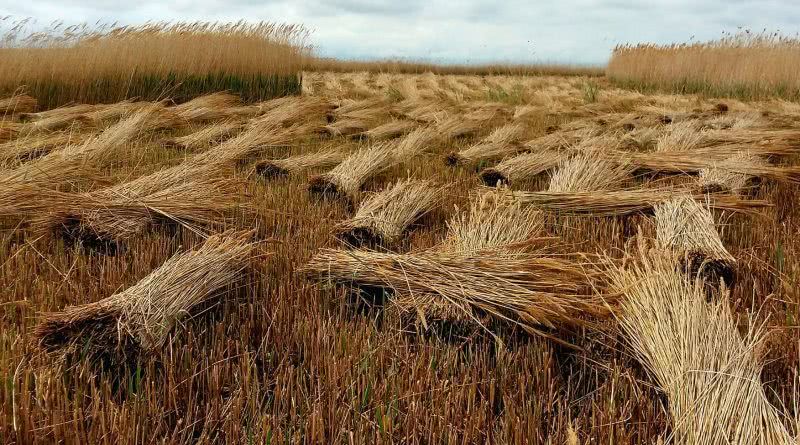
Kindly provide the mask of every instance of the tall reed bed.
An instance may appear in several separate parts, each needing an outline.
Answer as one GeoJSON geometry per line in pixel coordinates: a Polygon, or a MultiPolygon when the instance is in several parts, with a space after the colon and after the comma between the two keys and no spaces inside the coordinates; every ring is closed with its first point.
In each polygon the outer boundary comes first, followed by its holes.
{"type": "Polygon", "coordinates": [[[662,89],[678,93],[699,93],[711,96],[735,97],[749,99],[767,97],[800,98],[800,81],[796,68],[800,60],[800,40],[796,37],[787,37],[776,34],[754,34],[747,31],[727,36],[719,40],[699,43],[660,45],[651,44],[623,45],[615,48],[607,68],[607,74],[614,82],[639,89],[662,89]]]}
{"type": "Polygon", "coordinates": [[[113,102],[133,97],[152,100],[167,96],[181,101],[210,92],[228,90],[248,101],[255,101],[300,92],[299,74],[308,48],[305,43],[308,33],[302,26],[267,23],[219,23],[197,22],[155,23],[137,26],[72,26],[64,28],[57,24],[43,31],[28,31],[28,23],[15,22],[0,39],[0,92],[6,94],[22,88],[38,100],[41,108],[50,108],[72,102],[90,103],[113,102]]]}

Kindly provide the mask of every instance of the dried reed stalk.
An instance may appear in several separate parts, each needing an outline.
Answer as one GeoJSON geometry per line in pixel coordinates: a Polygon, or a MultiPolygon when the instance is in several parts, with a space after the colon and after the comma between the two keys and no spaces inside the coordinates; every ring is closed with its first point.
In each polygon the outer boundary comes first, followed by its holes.
{"type": "Polygon", "coordinates": [[[644,252],[626,269],[614,266],[608,268],[613,290],[624,296],[618,316],[620,324],[633,350],[652,375],[668,400],[669,411],[673,420],[670,443],[693,444],[787,444],[795,442],[782,423],[779,413],[770,403],[761,384],[761,365],[758,354],[764,333],[752,323],[744,338],[740,336],[736,317],[728,307],[727,291],[723,289],[717,301],[707,302],[708,295],[701,279],[683,274],[673,253],[660,251],[644,252]]]}
{"type": "Polygon", "coordinates": [[[374,247],[391,245],[399,241],[411,225],[421,217],[432,210],[442,201],[443,188],[434,186],[430,181],[423,181],[409,179],[399,181],[383,190],[368,197],[361,203],[354,217],[339,224],[336,229],[336,236],[345,243],[353,247],[367,246],[374,247]]]}
{"type": "Polygon", "coordinates": [[[712,214],[709,209],[699,203],[690,194],[675,197],[656,206],[654,210],[654,218],[656,225],[657,240],[661,248],[681,253],[687,273],[694,274],[700,273],[717,281],[722,278],[728,286],[734,284],[736,260],[725,248],[716,229],[712,214]]]}
{"type": "Polygon", "coordinates": [[[507,159],[492,167],[484,169],[480,174],[481,179],[486,185],[494,186],[500,183],[512,184],[532,180],[539,176],[552,170],[562,163],[568,155],[559,152],[548,150],[542,150],[518,155],[507,159]]]}
{"type": "Polygon", "coordinates": [[[446,160],[449,165],[469,165],[473,166],[485,162],[492,161],[496,161],[510,155],[515,155],[525,148],[519,143],[525,132],[525,127],[519,123],[511,123],[496,129],[491,133],[476,144],[448,155],[446,160]]]}
{"type": "Polygon", "coordinates": [[[30,113],[34,112],[38,104],[38,100],[28,95],[22,94],[0,99],[0,115],[7,116],[23,113],[30,113]]]}
{"type": "Polygon", "coordinates": [[[269,178],[297,174],[303,171],[315,169],[334,167],[343,161],[346,157],[346,153],[336,151],[328,150],[317,152],[304,154],[281,159],[264,160],[260,161],[255,164],[255,173],[265,178],[269,178]]]}
{"type": "Polygon", "coordinates": [[[485,128],[489,119],[469,119],[462,115],[452,115],[438,121],[435,126],[437,132],[441,138],[447,140],[474,136],[484,128],[485,128]]]}
{"type": "Polygon", "coordinates": [[[278,124],[282,126],[289,126],[301,123],[310,124],[320,122],[325,121],[333,108],[333,104],[325,99],[317,97],[301,97],[292,96],[284,98],[274,99],[261,105],[263,114],[250,122],[250,127],[260,127],[264,125],[278,124]]]}
{"type": "Polygon", "coordinates": [[[22,137],[15,140],[0,144],[0,165],[7,166],[12,166],[44,156],[59,147],[64,147],[74,145],[79,145],[91,136],[91,134],[67,132],[56,132],[58,133],[40,134],[34,134],[22,137]]]}
{"type": "Polygon", "coordinates": [[[414,130],[395,142],[395,146],[393,156],[397,162],[407,162],[429,151],[433,143],[439,140],[439,136],[434,128],[428,127],[421,127],[414,130]]]}
{"type": "Polygon", "coordinates": [[[34,336],[40,349],[47,352],[84,352],[89,351],[89,355],[121,353],[151,353],[163,347],[168,341],[171,332],[199,306],[223,297],[226,289],[240,279],[251,257],[255,245],[249,242],[250,232],[227,232],[209,237],[202,246],[191,251],[179,252],[132,287],[96,302],[69,307],[60,312],[43,314],[34,332],[34,336]]]}
{"type": "Polygon", "coordinates": [[[241,101],[238,96],[223,92],[219,92],[198,97],[179,105],[170,108],[179,118],[184,120],[188,123],[203,123],[231,118],[227,110],[241,106],[241,101]]]}

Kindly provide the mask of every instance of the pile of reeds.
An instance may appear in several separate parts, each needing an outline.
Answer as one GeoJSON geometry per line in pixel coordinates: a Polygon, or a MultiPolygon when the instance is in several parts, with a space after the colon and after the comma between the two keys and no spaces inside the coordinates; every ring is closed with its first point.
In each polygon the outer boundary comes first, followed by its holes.
{"type": "Polygon", "coordinates": [[[97,106],[84,104],[70,106],[43,111],[35,113],[22,113],[18,115],[20,121],[26,123],[19,131],[26,134],[40,132],[45,132],[61,130],[72,127],[91,127],[97,124],[88,114],[97,110],[97,106]]]}
{"type": "Polygon", "coordinates": [[[363,184],[370,178],[387,170],[396,164],[395,155],[395,145],[388,142],[381,142],[361,149],[348,156],[332,170],[321,175],[314,176],[309,179],[308,188],[310,192],[318,196],[344,199],[351,204],[357,203],[363,184]]]}
{"type": "Polygon", "coordinates": [[[398,241],[415,221],[432,210],[441,202],[443,189],[435,186],[429,181],[408,179],[399,181],[383,190],[368,197],[360,204],[356,213],[353,217],[339,224],[336,230],[336,236],[346,244],[353,247],[367,246],[372,247],[392,245],[398,241]]]}
{"type": "Polygon", "coordinates": [[[362,134],[372,128],[377,126],[388,117],[391,111],[391,105],[381,98],[377,97],[346,103],[333,110],[330,116],[331,122],[323,127],[322,131],[331,136],[357,136],[362,134]]]}
{"type": "Polygon", "coordinates": [[[478,310],[496,319],[510,322],[533,334],[548,335],[542,328],[562,330],[586,325],[586,319],[609,314],[600,297],[590,296],[586,290],[591,272],[587,272],[587,265],[570,259],[545,256],[531,253],[511,255],[506,251],[483,250],[478,256],[435,250],[405,254],[380,253],[371,251],[322,249],[303,270],[306,274],[337,283],[389,289],[397,296],[433,296],[465,313],[478,310]]]}
{"type": "Polygon", "coordinates": [[[152,353],[166,344],[172,331],[197,308],[225,295],[224,290],[237,282],[248,264],[255,246],[249,242],[250,232],[229,232],[209,237],[199,248],[176,254],[133,286],[99,301],[67,308],[60,312],[44,313],[34,332],[35,339],[40,349],[46,352],[81,353],[85,356],[114,355],[125,357],[129,354],[152,353]]]}
{"type": "Polygon", "coordinates": [[[198,130],[187,135],[166,140],[165,145],[187,150],[197,150],[209,147],[211,145],[220,143],[236,135],[243,127],[243,123],[235,121],[224,121],[208,125],[198,130]]]}
{"type": "Polygon", "coordinates": [[[724,246],[716,229],[713,216],[710,210],[696,201],[692,196],[683,195],[675,197],[656,206],[654,210],[654,219],[656,223],[656,238],[661,248],[680,253],[686,271],[691,275],[701,274],[710,278],[712,282],[721,279],[729,286],[734,285],[736,261],[724,246]]]}
{"type": "Polygon", "coordinates": [[[777,410],[770,404],[761,383],[762,364],[758,360],[764,334],[752,320],[744,338],[740,336],[737,319],[728,306],[728,292],[723,288],[710,302],[705,282],[695,276],[688,276],[682,271],[675,254],[655,249],[642,252],[625,267],[613,266],[609,268],[612,290],[623,296],[617,317],[631,347],[666,396],[673,423],[671,429],[672,442],[688,444],[787,444],[796,442],[786,429],[777,410]]]}
{"type": "Polygon", "coordinates": [[[239,97],[232,94],[222,92],[218,92],[195,98],[184,103],[171,107],[170,110],[188,123],[199,124],[226,119],[230,117],[228,110],[241,106],[241,101],[239,97]]]}
{"type": "Polygon", "coordinates": [[[631,174],[631,167],[624,162],[616,162],[595,156],[589,153],[575,155],[562,161],[551,177],[548,191],[556,193],[571,192],[593,192],[623,188],[624,182],[631,174]]]}
{"type": "Polygon", "coordinates": [[[524,153],[504,160],[493,167],[487,168],[481,171],[480,175],[481,179],[486,185],[494,186],[500,183],[511,184],[524,182],[533,180],[541,175],[549,172],[563,162],[567,154],[551,150],[540,150],[528,153],[524,153]]]}
{"type": "Polygon", "coordinates": [[[439,136],[435,129],[430,127],[421,127],[412,131],[396,142],[393,155],[397,162],[407,162],[412,160],[426,152],[430,152],[433,144],[439,140],[439,136]]]}
{"type": "Polygon", "coordinates": [[[21,94],[5,98],[0,99],[0,116],[8,116],[23,113],[30,113],[35,111],[39,101],[29,95],[21,94]]]}
{"type": "Polygon", "coordinates": [[[12,166],[39,158],[48,154],[57,148],[82,144],[87,139],[92,136],[88,134],[65,131],[61,132],[41,134],[33,134],[21,137],[11,141],[0,143],[0,165],[7,166],[12,166]]]}
{"type": "Polygon", "coordinates": [[[141,234],[153,226],[178,225],[194,230],[198,227],[220,226],[230,218],[234,211],[241,209],[241,183],[231,178],[230,172],[221,170],[209,171],[196,171],[180,166],[164,170],[107,188],[85,193],[67,195],[61,203],[34,217],[31,222],[31,231],[36,234],[45,235],[53,234],[71,245],[77,245],[111,254],[117,253],[124,241],[141,234]]]}
{"type": "Polygon", "coordinates": [[[676,196],[690,194],[696,199],[707,201],[709,206],[715,209],[746,213],[754,213],[764,208],[773,206],[769,201],[750,199],[743,199],[739,196],[724,194],[703,194],[690,188],[670,187],[660,187],[649,189],[635,189],[565,192],[539,191],[541,192],[513,191],[514,196],[524,204],[533,206],[544,211],[573,215],[617,216],[635,213],[652,213],[655,206],[676,196]]]}
{"type": "Polygon", "coordinates": [[[480,131],[486,127],[488,123],[494,116],[479,116],[482,118],[468,118],[463,115],[458,114],[447,117],[440,118],[435,125],[436,130],[442,139],[447,140],[471,137],[477,135],[480,131]]]}
{"type": "Polygon", "coordinates": [[[514,155],[525,149],[520,142],[525,133],[525,127],[519,123],[512,123],[500,127],[495,130],[476,144],[459,151],[449,154],[446,158],[448,165],[469,165],[473,166],[485,162],[492,161],[496,161],[510,155],[514,155]]]}
{"type": "Polygon", "coordinates": [[[319,123],[321,129],[323,123],[327,121],[333,109],[333,104],[329,101],[323,98],[315,97],[287,97],[270,100],[259,105],[262,114],[249,122],[249,127],[256,128],[268,125],[278,124],[285,127],[299,123],[312,124],[319,123]]]}
{"type": "Polygon", "coordinates": [[[510,252],[527,249],[529,242],[540,235],[543,229],[543,219],[540,213],[531,207],[525,207],[505,188],[491,188],[474,193],[468,211],[458,213],[447,222],[447,233],[443,241],[437,248],[449,252],[458,252],[479,255],[483,250],[497,251],[506,250],[510,252]]]}
{"type": "Polygon", "coordinates": [[[343,152],[332,150],[325,150],[316,152],[298,155],[280,159],[274,159],[258,161],[255,165],[254,169],[255,173],[266,179],[282,176],[297,174],[304,171],[318,169],[334,167],[343,161],[347,155],[343,152]]]}
{"type": "Polygon", "coordinates": [[[393,120],[386,123],[370,129],[364,132],[363,135],[366,139],[373,140],[379,140],[390,139],[402,136],[415,128],[418,124],[414,121],[402,120],[393,120]]]}

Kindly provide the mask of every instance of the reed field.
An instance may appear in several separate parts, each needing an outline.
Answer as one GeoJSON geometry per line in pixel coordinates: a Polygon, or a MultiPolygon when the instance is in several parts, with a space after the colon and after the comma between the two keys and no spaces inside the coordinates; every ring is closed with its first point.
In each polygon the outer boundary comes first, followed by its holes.
{"type": "Polygon", "coordinates": [[[742,99],[760,99],[773,97],[795,100],[800,96],[800,83],[796,74],[796,67],[800,59],[800,42],[796,36],[785,36],[773,33],[753,33],[745,31],[714,41],[686,44],[657,45],[653,44],[622,45],[615,48],[606,70],[607,76],[621,85],[641,89],[658,89],[669,92],[682,93],[700,93],[708,96],[731,97],[742,99]]]}
{"type": "MultiPolygon", "coordinates": [[[[704,95],[634,92],[589,75],[486,75],[378,70],[302,71],[294,95],[251,94],[224,85],[204,86],[186,97],[98,97],[85,86],[103,69],[112,78],[143,60],[113,71],[103,55],[117,39],[172,39],[170,27],[98,35],[96,47],[79,45],[59,54],[92,54],[86,66],[63,64],[65,88],[43,97],[55,65],[36,67],[33,53],[20,53],[19,68],[0,67],[0,85],[30,75],[30,90],[0,97],[0,443],[496,444],[789,444],[797,441],[800,296],[800,209],[800,106],[780,99],[710,99],[704,95]]],[[[263,55],[281,76],[304,66],[300,29],[227,27],[226,38],[253,43],[217,66],[245,77],[263,55]],[[287,52],[262,52],[263,45],[276,45],[287,52]]],[[[179,66],[192,76],[191,50],[219,37],[219,28],[196,27],[196,39],[172,68],[155,64],[158,77],[179,66]]]]}

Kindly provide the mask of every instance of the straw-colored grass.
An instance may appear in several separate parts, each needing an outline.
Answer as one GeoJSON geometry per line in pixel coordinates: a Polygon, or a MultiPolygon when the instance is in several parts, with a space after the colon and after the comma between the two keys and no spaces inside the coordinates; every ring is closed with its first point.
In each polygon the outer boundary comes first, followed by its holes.
{"type": "Polygon", "coordinates": [[[80,352],[94,354],[113,354],[117,352],[124,354],[133,352],[152,353],[162,348],[168,342],[170,333],[199,306],[224,296],[226,288],[237,282],[248,265],[254,246],[248,240],[250,232],[229,233],[209,237],[201,246],[196,249],[176,254],[133,286],[99,301],[78,306],[69,307],[60,312],[43,314],[34,332],[35,339],[41,349],[48,352],[80,352]]]}
{"type": "Polygon", "coordinates": [[[0,116],[8,116],[21,113],[30,113],[36,110],[38,103],[36,99],[28,95],[22,94],[4,98],[0,98],[0,116]]]}
{"type": "MultiPolygon", "coordinates": [[[[742,192],[751,182],[755,177],[749,173],[760,170],[767,171],[781,169],[775,167],[771,168],[763,158],[744,153],[738,155],[700,170],[698,182],[702,190],[709,192],[727,192],[737,194],[742,192]]],[[[796,181],[800,176],[800,169],[790,167],[782,169],[789,173],[795,173],[787,177],[796,181]]]]}
{"type": "Polygon", "coordinates": [[[414,129],[418,125],[416,122],[404,120],[393,120],[386,123],[370,129],[363,134],[367,139],[374,140],[381,140],[399,137],[414,129]]]}
{"type": "Polygon", "coordinates": [[[421,217],[434,209],[443,199],[443,188],[434,186],[430,181],[423,181],[411,179],[406,179],[389,186],[380,192],[370,195],[359,206],[357,211],[353,217],[339,224],[336,230],[336,236],[345,243],[350,246],[358,247],[363,246],[375,247],[380,246],[390,246],[398,242],[413,223],[421,217]]]}
{"type": "Polygon", "coordinates": [[[205,126],[196,131],[186,135],[169,139],[165,141],[167,145],[191,151],[200,150],[222,142],[236,135],[243,127],[243,123],[236,121],[222,121],[205,126]]]}
{"type": "Polygon", "coordinates": [[[614,289],[624,296],[618,317],[629,344],[666,396],[672,421],[668,442],[684,444],[787,444],[795,442],[782,423],[780,414],[770,403],[761,384],[762,365],[758,357],[764,334],[751,318],[744,336],[740,335],[737,319],[728,306],[728,293],[723,289],[715,300],[708,302],[704,282],[683,273],[677,263],[677,258],[668,252],[655,250],[641,253],[637,259],[625,269],[612,266],[609,271],[614,289]]]}
{"type": "Polygon", "coordinates": [[[628,163],[610,161],[589,153],[577,155],[562,161],[551,177],[548,191],[554,193],[577,192],[593,192],[603,190],[622,189],[632,170],[628,163]]]}
{"type": "Polygon", "coordinates": [[[786,37],[769,34],[755,34],[748,32],[731,35],[716,41],[687,44],[653,45],[647,44],[618,46],[613,52],[606,71],[609,78],[623,85],[629,85],[641,89],[657,88],[672,92],[697,93],[713,96],[727,96],[748,99],[774,96],[795,99],[800,95],[800,83],[795,75],[795,68],[800,60],[797,49],[799,44],[797,37],[786,37]]]}
{"type": "Polygon", "coordinates": [[[358,202],[363,184],[370,178],[387,170],[397,163],[394,155],[395,145],[389,142],[382,142],[365,147],[351,154],[330,171],[310,178],[308,188],[311,193],[319,196],[343,199],[351,204],[358,202]]]}
{"type": "Polygon", "coordinates": [[[152,100],[168,97],[184,100],[211,92],[227,90],[240,95],[247,101],[263,100],[300,91],[298,74],[307,50],[304,43],[308,33],[300,26],[265,23],[162,23],[134,26],[65,26],[59,23],[48,29],[27,30],[23,22],[6,33],[0,56],[4,62],[0,70],[0,91],[11,92],[24,84],[28,94],[38,99],[40,106],[46,109],[69,103],[110,103],[134,97],[152,100]]]}

